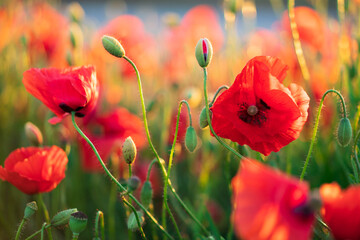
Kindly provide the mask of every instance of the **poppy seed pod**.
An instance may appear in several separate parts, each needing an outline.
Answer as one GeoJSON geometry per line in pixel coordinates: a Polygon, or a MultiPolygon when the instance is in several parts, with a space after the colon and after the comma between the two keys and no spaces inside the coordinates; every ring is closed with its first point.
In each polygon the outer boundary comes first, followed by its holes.
{"type": "MultiPolygon", "coordinates": [[[[201,112],[199,118],[199,126],[203,129],[208,126],[208,122],[206,112],[206,107],[204,107],[201,112]]],[[[211,112],[210,113],[211,115],[211,112]]]]}
{"type": "Polygon", "coordinates": [[[348,118],[346,117],[341,119],[338,127],[337,134],[337,139],[340,146],[345,147],[350,143],[352,136],[352,129],[351,124],[348,118]]]}
{"type": "Polygon", "coordinates": [[[150,205],[152,200],[153,192],[152,186],[150,181],[145,181],[141,190],[140,197],[141,202],[144,206],[144,207],[148,209],[150,205]]]}
{"type": "Polygon", "coordinates": [[[60,227],[64,225],[68,224],[71,214],[72,214],[78,211],[77,210],[76,208],[74,208],[70,209],[64,210],[58,213],[53,217],[51,221],[51,225],[55,227],[60,227]]]}
{"type": "Polygon", "coordinates": [[[139,186],[141,181],[140,180],[137,176],[133,176],[129,178],[127,182],[128,189],[131,191],[135,191],[139,186]]]}
{"type": "Polygon", "coordinates": [[[127,164],[132,164],[134,161],[135,160],[137,151],[136,146],[134,142],[130,136],[124,141],[122,149],[123,156],[127,164]]]}
{"type": "Polygon", "coordinates": [[[33,201],[28,203],[27,202],[26,207],[24,213],[24,219],[29,219],[38,209],[37,205],[35,201],[33,201]]]}
{"type": "Polygon", "coordinates": [[[200,65],[200,67],[204,68],[208,66],[212,58],[213,53],[213,49],[211,44],[210,41],[206,38],[201,38],[198,42],[195,49],[195,55],[199,65],[200,65]]]}
{"type": "Polygon", "coordinates": [[[103,46],[107,52],[116,57],[121,58],[124,56],[125,56],[125,51],[123,47],[120,43],[116,38],[110,36],[104,35],[102,38],[102,42],[103,46]]]}
{"type": "Polygon", "coordinates": [[[87,225],[87,221],[88,219],[87,215],[82,212],[79,211],[72,214],[71,215],[69,222],[69,225],[70,229],[73,233],[73,235],[78,235],[83,231],[84,231],[87,225]]]}
{"type": "Polygon", "coordinates": [[[190,125],[187,129],[185,139],[185,145],[187,149],[191,152],[193,152],[195,149],[197,145],[197,137],[195,129],[191,126],[190,125]]]}

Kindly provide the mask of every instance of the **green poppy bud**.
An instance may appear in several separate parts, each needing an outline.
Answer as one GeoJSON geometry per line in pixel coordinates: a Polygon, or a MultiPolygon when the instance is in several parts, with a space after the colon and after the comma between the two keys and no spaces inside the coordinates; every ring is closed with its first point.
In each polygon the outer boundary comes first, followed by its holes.
{"type": "Polygon", "coordinates": [[[121,58],[125,55],[125,51],[123,47],[120,43],[116,38],[110,36],[104,35],[102,38],[102,42],[103,46],[107,52],[116,57],[121,58]]]}
{"type": "Polygon", "coordinates": [[[208,122],[206,112],[206,107],[204,107],[201,112],[199,118],[199,124],[202,129],[208,126],[208,122]]]}
{"type": "MultiPolygon", "coordinates": [[[[131,229],[129,230],[134,231],[138,229],[139,228],[136,217],[134,213],[135,212],[131,212],[131,213],[128,219],[127,223],[128,229],[131,229]]],[[[141,211],[136,211],[140,221],[140,225],[142,225],[144,223],[144,219],[143,214],[141,211]]]]}
{"type": "Polygon", "coordinates": [[[150,205],[152,200],[153,192],[152,186],[150,181],[145,181],[141,190],[140,197],[141,203],[142,203],[144,207],[148,209],[150,205]]]}
{"type": "Polygon", "coordinates": [[[127,182],[128,189],[131,191],[135,191],[139,186],[141,182],[139,178],[137,176],[133,176],[129,178],[127,182]]]}
{"type": "Polygon", "coordinates": [[[70,15],[71,20],[74,22],[80,22],[84,19],[85,13],[83,9],[79,3],[78,2],[74,2],[68,5],[68,11],[70,15]]]}
{"type": "Polygon", "coordinates": [[[345,147],[349,144],[352,138],[352,129],[351,124],[348,118],[346,117],[341,119],[338,127],[337,134],[337,139],[340,146],[345,147]]]}
{"type": "Polygon", "coordinates": [[[201,38],[198,42],[195,49],[195,55],[199,65],[204,68],[208,66],[211,60],[213,54],[213,50],[212,46],[210,42],[207,38],[201,38]]]}
{"type": "Polygon", "coordinates": [[[195,129],[191,126],[190,125],[187,129],[185,137],[185,145],[187,149],[191,152],[193,152],[195,149],[197,145],[197,137],[195,129]]]}
{"type": "Polygon", "coordinates": [[[71,214],[70,220],[69,221],[69,225],[70,229],[73,233],[74,236],[78,236],[82,231],[84,231],[87,225],[87,223],[88,217],[82,212],[78,211],[76,212],[71,214]]]}
{"type": "Polygon", "coordinates": [[[37,205],[35,201],[33,201],[28,203],[27,202],[26,207],[24,213],[24,219],[29,219],[38,209],[37,205]]]}
{"type": "Polygon", "coordinates": [[[127,164],[132,164],[134,161],[135,160],[137,151],[136,146],[134,142],[130,136],[125,140],[124,144],[123,142],[122,150],[123,156],[127,164]]]}
{"type": "Polygon", "coordinates": [[[70,209],[64,210],[58,213],[53,217],[51,221],[51,225],[55,227],[61,227],[68,224],[71,214],[72,214],[78,211],[77,210],[76,208],[72,208],[74,209],[70,209]]]}

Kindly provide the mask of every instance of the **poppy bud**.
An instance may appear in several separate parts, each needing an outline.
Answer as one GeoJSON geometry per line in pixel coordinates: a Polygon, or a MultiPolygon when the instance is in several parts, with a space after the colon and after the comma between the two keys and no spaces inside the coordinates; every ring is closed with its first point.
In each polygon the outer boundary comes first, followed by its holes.
{"type": "Polygon", "coordinates": [[[212,46],[210,42],[207,38],[201,38],[198,42],[195,49],[195,55],[199,65],[204,68],[208,66],[211,60],[213,52],[213,50],[212,46]]]}
{"type": "Polygon", "coordinates": [[[122,149],[122,153],[125,160],[128,165],[129,163],[129,165],[133,163],[136,157],[137,149],[136,151],[136,146],[131,137],[129,136],[125,141],[123,144],[122,149]]]}
{"type": "Polygon", "coordinates": [[[129,178],[127,182],[128,189],[131,191],[135,191],[139,186],[141,181],[140,180],[137,176],[133,176],[129,178]]]}
{"type": "Polygon", "coordinates": [[[77,22],[81,22],[81,21],[84,17],[85,14],[83,9],[79,3],[78,2],[74,2],[68,5],[68,11],[70,15],[72,21],[77,22]]]}
{"type": "Polygon", "coordinates": [[[71,214],[72,214],[78,211],[77,210],[76,208],[72,208],[74,209],[70,209],[64,210],[58,213],[53,217],[51,221],[51,225],[55,227],[60,227],[65,225],[68,224],[71,214]]]}
{"type": "MultiPolygon", "coordinates": [[[[131,229],[129,230],[134,231],[138,229],[139,228],[136,217],[134,213],[135,212],[131,212],[131,213],[128,219],[127,223],[128,229],[131,229]]],[[[140,221],[141,226],[144,222],[144,220],[143,213],[141,211],[136,211],[140,221]]]]}
{"type": "Polygon", "coordinates": [[[340,146],[345,147],[350,143],[352,136],[352,129],[351,124],[348,118],[346,117],[341,119],[338,128],[337,135],[337,139],[340,146]]]}
{"type": "Polygon", "coordinates": [[[38,127],[33,124],[34,123],[28,122],[25,125],[25,134],[28,139],[32,145],[38,146],[43,144],[43,137],[41,132],[38,127]]]}
{"type": "Polygon", "coordinates": [[[197,137],[195,129],[191,126],[190,125],[187,129],[185,139],[185,145],[187,149],[191,152],[193,152],[195,149],[197,145],[197,137]]]}
{"type": "Polygon", "coordinates": [[[29,219],[38,209],[37,205],[35,201],[33,201],[28,203],[27,202],[26,207],[24,213],[24,219],[29,219]]]}
{"type": "Polygon", "coordinates": [[[73,232],[73,236],[77,236],[83,231],[84,231],[87,225],[87,221],[88,219],[87,215],[82,212],[78,211],[76,212],[71,214],[69,222],[69,226],[71,231],[73,232]]]}
{"type": "Polygon", "coordinates": [[[79,25],[75,23],[72,23],[70,26],[70,40],[73,48],[82,48],[84,40],[83,39],[83,34],[81,29],[79,25]]]}
{"type": "Polygon", "coordinates": [[[110,53],[112,55],[116,57],[121,58],[125,55],[125,51],[123,47],[120,43],[116,38],[110,36],[104,35],[102,38],[102,43],[106,51],[110,53]]]}
{"type": "Polygon", "coordinates": [[[141,203],[142,203],[144,207],[148,209],[150,205],[152,200],[153,192],[152,186],[150,181],[145,181],[141,190],[140,197],[141,203]]]}
{"type": "Polygon", "coordinates": [[[206,107],[204,107],[201,112],[199,118],[199,124],[202,129],[208,126],[208,122],[206,112],[206,107]]]}

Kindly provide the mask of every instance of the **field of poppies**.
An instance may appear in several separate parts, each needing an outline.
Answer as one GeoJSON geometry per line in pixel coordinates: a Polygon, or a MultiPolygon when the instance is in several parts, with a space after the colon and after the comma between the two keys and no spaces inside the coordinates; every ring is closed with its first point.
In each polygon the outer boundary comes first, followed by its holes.
{"type": "Polygon", "coordinates": [[[254,0],[225,0],[217,5],[194,5],[183,14],[163,13],[145,21],[144,16],[122,13],[109,19],[103,24],[95,24],[80,4],[75,2],[67,4],[58,1],[2,0],[0,7],[0,240],[61,239],[125,240],[145,239],[258,240],[360,239],[360,163],[358,154],[360,109],[360,0],[321,1],[309,0],[303,2],[271,0],[272,11],[277,17],[270,29],[256,28],[256,17],[261,14],[254,0]],[[148,29],[149,21],[157,26],[157,33],[148,29]]]}

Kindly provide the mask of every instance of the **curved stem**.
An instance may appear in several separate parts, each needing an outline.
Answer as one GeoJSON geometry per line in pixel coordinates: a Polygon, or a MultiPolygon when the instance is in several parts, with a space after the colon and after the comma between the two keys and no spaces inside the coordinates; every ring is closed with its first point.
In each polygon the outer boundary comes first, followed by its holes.
{"type": "Polygon", "coordinates": [[[298,31],[297,26],[295,19],[295,13],[294,8],[295,4],[295,0],[288,0],[288,13],[291,31],[292,34],[295,51],[300,67],[303,76],[306,81],[310,81],[310,75],[303,52],[298,31]]]}
{"type": "Polygon", "coordinates": [[[235,155],[240,159],[241,159],[244,157],[232,148],[221,139],[215,132],[211,123],[210,112],[208,100],[207,91],[207,69],[205,68],[203,68],[204,76],[204,96],[205,100],[206,114],[209,126],[212,133],[219,143],[221,144],[235,155]]]}
{"type": "MultiPolygon", "coordinates": [[[[75,118],[75,111],[71,113],[72,118],[72,122],[75,128],[80,135],[85,139],[92,149],[106,173],[115,184],[119,187],[121,191],[126,192],[127,190],[125,187],[120,184],[117,180],[110,172],[104,163],[96,148],[90,140],[82,131],[78,126],[76,123],[75,118]]],[[[145,213],[150,219],[159,229],[161,231],[170,239],[173,239],[157,221],[147,209],[131,194],[129,193],[128,195],[130,199],[132,199],[145,213]]]]}
{"type": "Polygon", "coordinates": [[[46,222],[44,223],[43,224],[41,230],[41,240],[45,239],[44,238],[44,231],[47,224],[46,222]]]}
{"type": "MultiPolygon", "coordinates": [[[[141,102],[142,108],[144,125],[148,141],[151,148],[160,166],[163,175],[165,176],[167,175],[166,170],[162,162],[161,163],[161,159],[153,145],[150,135],[148,127],[146,115],[146,111],[143,94],[141,81],[139,72],[135,64],[126,56],[122,57],[131,64],[134,69],[136,73],[138,84],[141,102]]],[[[192,219],[197,223],[206,234],[211,235],[195,216],[192,212],[181,199],[173,187],[170,179],[168,179],[168,184],[171,190],[175,197],[179,202],[192,219]]]]}
{"type": "MultiPolygon", "coordinates": [[[[38,202],[39,202],[42,209],[43,209],[45,220],[48,223],[50,223],[50,219],[48,211],[46,206],[43,200],[42,194],[40,194],[42,193],[38,194],[38,202]]],[[[53,240],[51,230],[50,230],[48,231],[47,232],[49,240],[53,240]]]]}
{"type": "Polygon", "coordinates": [[[212,106],[216,99],[218,94],[219,94],[221,90],[226,89],[226,90],[230,88],[226,85],[222,85],[224,86],[219,87],[215,93],[213,99],[209,105],[210,106],[212,106]]]}
{"type": "Polygon", "coordinates": [[[336,93],[339,97],[341,101],[343,110],[343,118],[346,118],[346,108],[345,101],[343,97],[338,91],[331,89],[329,90],[328,90],[324,93],[320,102],[318,112],[316,118],[315,125],[313,130],[313,134],[310,145],[309,149],[304,165],[302,172],[300,176],[300,180],[304,180],[303,179],[305,175],[306,171],[310,158],[313,148],[316,138],[320,117],[321,112],[323,105],[324,100],[327,94],[332,93],[336,93]]]}
{"type": "Polygon", "coordinates": [[[167,175],[165,175],[164,184],[163,204],[162,217],[162,224],[165,228],[166,220],[166,209],[171,217],[171,218],[176,229],[177,233],[181,240],[181,238],[182,238],[175,220],[172,214],[168,205],[167,194],[168,182],[171,171],[172,163],[175,150],[176,141],[177,141],[178,132],[180,117],[182,104],[186,104],[188,111],[190,123],[190,126],[192,126],[191,116],[190,109],[189,105],[186,100],[181,100],[183,101],[180,101],[178,109],[176,125],[173,142],[169,158],[168,169],[167,171],[167,175]]]}
{"type": "Polygon", "coordinates": [[[141,234],[142,238],[146,240],[147,239],[144,232],[142,227],[141,224],[140,219],[135,208],[124,198],[122,198],[123,202],[132,210],[135,216],[139,229],[139,230],[141,234]]]}
{"type": "MultiPolygon", "coordinates": [[[[26,240],[30,240],[31,239],[40,233],[41,233],[41,232],[43,228],[41,228],[41,229],[37,231],[25,239],[26,240]]],[[[46,229],[52,226],[50,225],[52,224],[47,224],[44,228],[46,229]]]]}
{"type": "Polygon", "coordinates": [[[152,167],[154,163],[158,163],[157,159],[153,159],[151,163],[149,165],[147,175],[146,181],[149,181],[150,176],[152,167]]]}
{"type": "Polygon", "coordinates": [[[21,232],[21,231],[23,227],[27,221],[27,219],[23,218],[18,228],[16,235],[15,240],[18,240],[20,236],[21,232]]]}
{"type": "Polygon", "coordinates": [[[100,221],[101,235],[101,239],[105,239],[105,235],[104,222],[104,216],[103,212],[99,210],[99,212],[98,210],[96,214],[95,225],[95,238],[98,238],[99,237],[99,233],[98,231],[99,227],[99,223],[100,221]]]}

